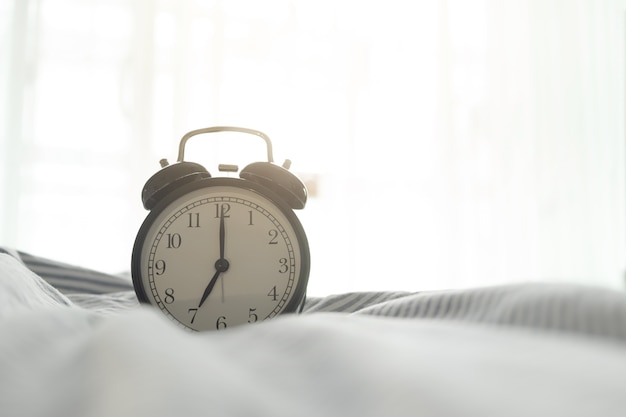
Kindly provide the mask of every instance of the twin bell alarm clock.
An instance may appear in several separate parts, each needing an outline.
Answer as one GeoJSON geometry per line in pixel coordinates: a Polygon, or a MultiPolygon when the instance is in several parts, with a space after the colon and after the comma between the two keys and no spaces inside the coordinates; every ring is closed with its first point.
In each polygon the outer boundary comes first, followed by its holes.
{"type": "MultiPolygon", "coordinates": [[[[282,314],[300,311],[304,305],[310,266],[310,254],[306,234],[294,210],[304,208],[308,193],[303,182],[290,172],[288,159],[282,166],[274,164],[270,138],[261,132],[244,128],[220,126],[191,131],[181,138],[177,163],[170,164],[165,160],[160,161],[162,168],[147,181],[142,192],[143,205],[150,212],[140,228],[133,247],[131,269],[134,288],[140,302],[152,305],[181,327],[195,331],[220,330],[233,326],[267,320],[282,314]],[[257,136],[267,143],[267,162],[253,162],[241,170],[238,177],[214,177],[200,164],[184,160],[185,144],[193,136],[216,132],[237,132],[257,136]]],[[[238,166],[220,165],[220,171],[239,172],[238,166]]]]}

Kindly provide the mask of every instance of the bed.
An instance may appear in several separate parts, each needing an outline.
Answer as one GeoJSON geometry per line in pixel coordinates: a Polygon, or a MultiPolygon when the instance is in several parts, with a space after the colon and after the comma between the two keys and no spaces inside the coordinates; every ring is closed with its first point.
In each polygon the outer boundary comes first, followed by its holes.
{"type": "Polygon", "coordinates": [[[137,303],[129,277],[103,274],[4,248],[0,255],[0,415],[5,416],[477,416],[626,416],[626,295],[622,291],[568,284],[534,283],[424,292],[359,292],[308,299],[302,314],[285,316],[267,322],[210,333],[193,333],[180,330],[157,312],[137,303]]]}

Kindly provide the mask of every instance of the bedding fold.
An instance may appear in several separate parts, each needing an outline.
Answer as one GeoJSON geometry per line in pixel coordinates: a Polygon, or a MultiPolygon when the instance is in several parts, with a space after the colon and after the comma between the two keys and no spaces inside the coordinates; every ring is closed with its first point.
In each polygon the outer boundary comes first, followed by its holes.
{"type": "Polygon", "coordinates": [[[302,315],[289,315],[253,325],[230,328],[225,331],[196,334],[183,331],[151,307],[138,305],[132,289],[111,292],[105,274],[81,273],[81,269],[56,265],[55,274],[81,281],[72,287],[92,289],[82,293],[65,294],[13,254],[0,253],[0,416],[136,416],[163,417],[175,415],[310,416],[453,416],[510,417],[538,415],[622,417],[626,408],[626,345],[626,297],[623,292],[575,285],[530,283],[493,287],[416,293],[400,292],[369,292],[340,294],[308,299],[302,315]],[[94,286],[88,279],[106,282],[94,286]],[[100,287],[100,293],[89,292],[100,287]]]}

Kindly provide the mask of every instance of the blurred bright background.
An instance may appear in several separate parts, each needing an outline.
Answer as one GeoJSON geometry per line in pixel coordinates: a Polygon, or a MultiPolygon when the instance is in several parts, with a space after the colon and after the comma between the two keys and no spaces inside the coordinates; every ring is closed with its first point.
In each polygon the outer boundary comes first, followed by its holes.
{"type": "MultiPolygon", "coordinates": [[[[0,0],[0,244],[38,255],[107,272],[128,271],[134,238],[146,214],[139,197],[144,183],[158,168],[160,158],[176,159],[180,138],[191,129],[230,124],[260,130],[272,137],[276,162],[291,158],[292,170],[308,182],[311,193],[307,208],[297,213],[308,233],[312,256],[310,293],[316,295],[365,290],[413,290],[466,287],[532,280],[565,281],[622,288],[626,263],[625,29],[626,0],[431,0],[425,1],[299,0],[0,0]]],[[[253,138],[234,148],[223,144],[239,141],[230,134],[190,140],[185,159],[204,164],[215,176],[217,163],[247,163],[265,159],[263,143],[253,138]]]]}

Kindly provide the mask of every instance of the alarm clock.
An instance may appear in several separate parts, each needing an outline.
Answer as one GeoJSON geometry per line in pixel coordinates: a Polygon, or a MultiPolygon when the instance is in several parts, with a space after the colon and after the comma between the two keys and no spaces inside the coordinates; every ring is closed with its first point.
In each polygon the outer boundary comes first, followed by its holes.
{"type": "Polygon", "coordinates": [[[218,126],[191,131],[181,138],[177,163],[170,164],[161,159],[161,169],[146,182],[142,192],[142,203],[149,212],[138,232],[132,251],[131,271],[134,288],[139,301],[153,306],[182,328],[195,331],[222,330],[234,326],[267,320],[283,314],[301,311],[305,301],[310,267],[309,245],[304,229],[294,211],[305,207],[308,192],[302,181],[289,171],[289,159],[281,166],[273,163],[272,145],[268,136],[256,130],[226,126],[218,126]],[[214,177],[200,164],[184,160],[185,145],[192,136],[216,132],[237,132],[258,136],[266,142],[267,162],[253,162],[240,171],[236,165],[219,165],[220,172],[239,173],[238,177],[214,177]]]}

